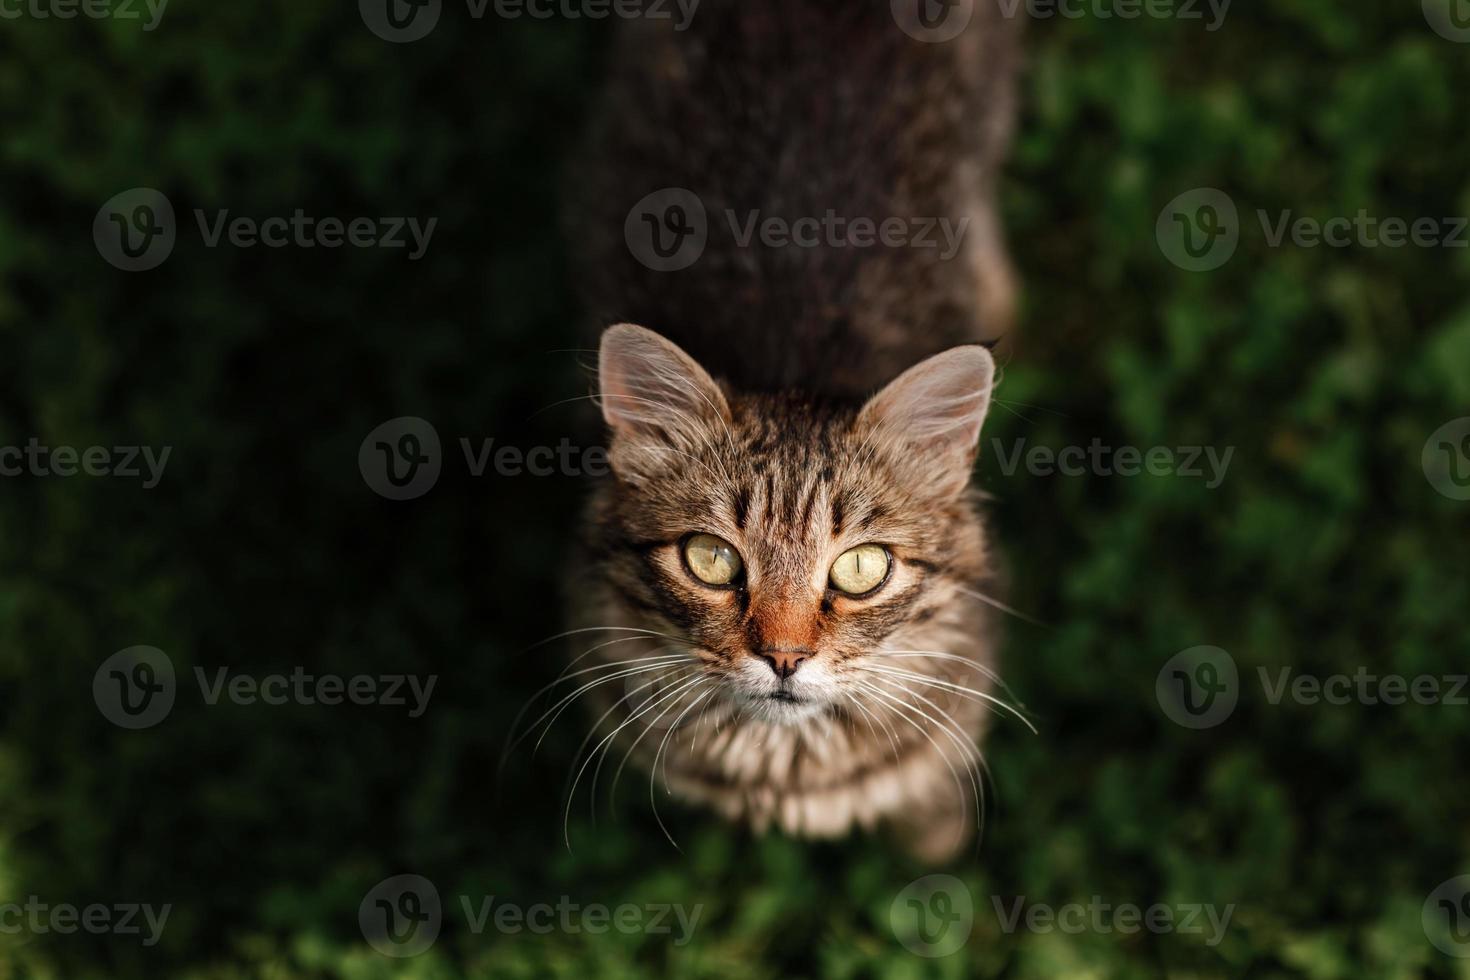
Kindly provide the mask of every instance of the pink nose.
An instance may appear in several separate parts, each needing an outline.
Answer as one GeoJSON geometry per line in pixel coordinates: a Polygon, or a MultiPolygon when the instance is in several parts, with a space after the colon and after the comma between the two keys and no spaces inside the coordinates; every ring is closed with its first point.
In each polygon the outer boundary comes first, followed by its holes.
{"type": "Polygon", "coordinates": [[[785,680],[794,674],[802,663],[811,656],[810,651],[805,649],[769,649],[756,655],[767,662],[780,680],[785,680]]]}

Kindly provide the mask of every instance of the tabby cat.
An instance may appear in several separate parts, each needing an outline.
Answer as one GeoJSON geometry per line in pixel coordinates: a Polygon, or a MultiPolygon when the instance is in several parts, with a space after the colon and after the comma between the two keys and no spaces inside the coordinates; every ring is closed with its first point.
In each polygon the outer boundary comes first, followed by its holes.
{"type": "MultiPolygon", "coordinates": [[[[610,434],[611,477],[597,492],[572,587],[580,645],[575,671],[599,718],[577,777],[593,777],[612,750],[642,766],[654,785],[753,826],[820,838],[886,825],[920,856],[941,861],[972,838],[979,788],[977,743],[995,707],[987,542],[969,479],[996,376],[988,345],[1007,332],[1014,295],[993,201],[998,167],[1010,135],[1016,43],[994,4],[949,4],[969,24],[953,38],[920,40],[888,0],[705,0],[687,31],[649,18],[625,26],[615,50],[608,89],[575,175],[571,228],[590,305],[609,326],[600,338],[598,399],[610,434]],[[638,202],[670,187],[705,213],[682,207],[673,218],[704,221],[703,251],[683,269],[658,268],[636,245],[638,202]],[[899,220],[913,234],[866,244],[823,231],[820,244],[783,244],[751,228],[831,217],[899,220]],[[924,224],[965,230],[957,254],[919,242],[924,224]]],[[[679,229],[655,211],[648,225],[679,229]]],[[[931,0],[904,0],[929,16],[931,0]]]]}

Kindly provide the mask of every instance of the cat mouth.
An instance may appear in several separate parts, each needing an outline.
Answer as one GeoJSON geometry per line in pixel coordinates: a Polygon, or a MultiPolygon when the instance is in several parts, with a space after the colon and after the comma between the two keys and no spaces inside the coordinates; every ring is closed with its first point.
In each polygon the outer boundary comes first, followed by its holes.
{"type": "Polygon", "coordinates": [[[798,697],[790,691],[783,689],[779,689],[768,696],[768,700],[791,704],[797,704],[802,703],[802,699],[798,697]]]}

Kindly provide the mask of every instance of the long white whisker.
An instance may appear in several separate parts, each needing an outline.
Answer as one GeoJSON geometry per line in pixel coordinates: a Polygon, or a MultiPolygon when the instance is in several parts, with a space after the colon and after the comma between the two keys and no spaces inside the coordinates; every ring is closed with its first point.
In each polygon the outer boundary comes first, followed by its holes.
{"type": "Polygon", "coordinates": [[[989,694],[942,679],[903,669],[873,664],[866,664],[857,668],[872,673],[886,675],[927,684],[949,691],[974,702],[993,705],[1007,712],[1016,718],[1034,734],[1038,734],[1037,730],[1025,716],[1012,706],[989,694]]]}
{"type": "MultiPolygon", "coordinates": [[[[964,799],[963,784],[948,755],[927,731],[910,717],[906,712],[913,711],[954,739],[953,733],[930,717],[921,709],[903,702],[875,686],[858,680],[859,685],[899,708],[898,717],[907,722],[928,741],[951,774],[961,799],[961,807],[964,799]]],[[[977,822],[983,821],[981,806],[982,795],[974,775],[971,753],[975,751],[972,745],[966,748],[964,743],[958,742],[970,784],[975,794],[977,811],[977,822]]]]}
{"type": "Polygon", "coordinates": [[[891,650],[887,648],[882,648],[874,654],[881,659],[930,659],[956,663],[973,668],[991,680],[1017,703],[1012,707],[1016,710],[1024,710],[1024,705],[1009,686],[995,671],[984,665],[968,658],[942,651],[918,650],[891,650]]]}
{"type": "MultiPolygon", "coordinates": [[[[587,746],[597,735],[608,718],[623,704],[645,689],[658,685],[667,679],[661,671],[651,679],[628,691],[603,713],[591,727],[573,756],[573,766],[580,759],[587,746]]],[[[674,681],[679,681],[689,676],[694,667],[687,667],[675,674],[674,681]]],[[[593,808],[592,815],[595,823],[595,784],[596,774],[600,769],[602,764],[599,760],[598,769],[594,771],[594,787],[592,795],[593,808]]],[[[564,786],[564,792],[569,788],[564,786]]]]}
{"type": "Polygon", "coordinates": [[[1007,605],[992,597],[971,589],[956,585],[955,587],[958,592],[978,600],[1031,624],[1046,629],[1052,629],[1051,625],[1019,611],[1007,605]]]}
{"type": "Polygon", "coordinates": [[[500,767],[503,769],[511,754],[530,734],[545,716],[540,719],[519,736],[515,735],[520,723],[538,700],[565,680],[589,672],[644,662],[647,658],[601,664],[568,674],[571,667],[598,650],[614,644],[639,640],[650,640],[658,638],[650,635],[639,635],[611,640],[594,646],[568,663],[553,681],[539,689],[526,700],[513,720],[509,729],[509,737],[513,738],[507,745],[501,756],[500,767]]]}
{"type": "MultiPolygon", "coordinates": [[[[665,714],[675,706],[671,704],[645,725],[627,748],[614,775],[608,797],[610,807],[614,804],[618,782],[630,758],[645,736],[661,721],[665,714]]],[[[594,809],[601,770],[612,750],[610,745],[595,768],[589,792],[594,809]]],[[[682,687],[687,691],[689,684],[682,687]]],[[[682,674],[679,680],[684,679],[682,674]]]]}
{"type": "MultiPolygon", "coordinates": [[[[659,761],[673,734],[677,729],[681,720],[697,704],[711,694],[713,690],[706,690],[680,712],[670,725],[655,754],[650,770],[649,797],[655,819],[664,834],[676,851],[683,853],[665,825],[658,811],[654,791],[655,778],[659,768],[659,761]]],[[[666,793],[669,792],[666,770],[664,780],[666,793]]]]}
{"type": "Polygon", "coordinates": [[[536,743],[533,754],[538,751],[547,734],[560,716],[570,705],[576,699],[587,692],[610,682],[648,672],[662,670],[692,659],[682,655],[669,655],[669,659],[643,665],[621,669],[611,674],[597,678],[583,685],[564,697],[536,722],[538,726],[547,715],[551,715],[536,743]]]}
{"type": "Polygon", "coordinates": [[[662,698],[647,705],[631,714],[629,718],[623,721],[596,746],[582,764],[573,780],[564,815],[564,839],[569,852],[571,848],[569,836],[569,823],[571,806],[574,799],[576,787],[587,767],[602,748],[611,742],[623,729],[653,708],[657,704],[681,691],[686,687],[700,680],[699,675],[691,679],[683,682],[662,698]]]}
{"type": "MultiPolygon", "coordinates": [[[[873,726],[875,716],[856,696],[849,692],[844,692],[854,705],[862,711],[869,726],[876,738],[878,732],[873,726]]],[[[900,762],[900,754],[897,740],[892,728],[880,719],[877,720],[883,724],[891,744],[895,763],[900,762]]]]}

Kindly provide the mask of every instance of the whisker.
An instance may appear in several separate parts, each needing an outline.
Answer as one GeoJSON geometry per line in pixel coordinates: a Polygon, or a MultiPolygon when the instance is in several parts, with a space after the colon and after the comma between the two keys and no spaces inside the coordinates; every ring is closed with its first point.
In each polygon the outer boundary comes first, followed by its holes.
{"type": "MultiPolygon", "coordinates": [[[[573,755],[573,764],[581,757],[587,746],[597,735],[608,718],[623,704],[645,689],[659,684],[667,678],[661,673],[651,679],[628,691],[603,713],[593,724],[573,755]]],[[[673,680],[677,681],[687,677],[694,668],[686,667],[675,675],[673,680]]],[[[594,771],[594,791],[592,795],[593,805],[592,815],[594,822],[596,817],[595,806],[595,776],[602,766],[599,761],[598,769],[594,771]]],[[[568,787],[564,785],[563,792],[567,791],[568,787]]]]}
{"type": "MultiPolygon", "coordinates": [[[[610,682],[644,673],[661,670],[680,663],[688,659],[682,655],[670,655],[671,659],[620,670],[612,674],[598,678],[582,686],[563,698],[545,714],[555,713],[546,724],[533,750],[533,755],[538,751],[546,735],[554,725],[556,721],[575,699],[591,690],[610,682]]],[[[540,725],[545,713],[535,724],[540,725]]]]}
{"type": "Polygon", "coordinates": [[[662,637],[678,643],[689,643],[684,638],[648,629],[619,626],[589,626],[565,631],[539,641],[517,652],[518,656],[557,640],[571,636],[590,632],[607,631],[615,631],[632,632],[662,637]]]}
{"type": "Polygon", "coordinates": [[[988,595],[957,585],[955,587],[958,592],[978,600],[1031,624],[1046,629],[1054,629],[1049,624],[1021,612],[988,595]]]}
{"type": "MultiPolygon", "coordinates": [[[[697,704],[711,694],[712,690],[706,690],[680,712],[671,724],[655,754],[650,770],[649,789],[649,798],[656,822],[676,851],[682,851],[663,822],[657,807],[654,791],[655,778],[659,768],[659,760],[682,719],[697,704]]],[[[663,777],[666,794],[670,793],[666,770],[663,777]]]]}
{"type": "Polygon", "coordinates": [[[691,679],[684,681],[661,699],[636,711],[620,724],[595,747],[579,769],[573,782],[564,814],[564,840],[570,853],[571,850],[569,831],[570,812],[576,789],[582,775],[601,749],[608,744],[627,726],[658,704],[702,679],[697,675],[691,679]]]}
{"type": "Polygon", "coordinates": [[[544,686],[527,698],[510,725],[507,737],[511,739],[502,753],[499,768],[503,770],[512,752],[534,729],[541,719],[529,726],[528,730],[517,738],[515,734],[521,722],[537,700],[568,678],[578,676],[588,672],[644,662],[647,658],[641,658],[628,661],[620,661],[598,665],[568,674],[570,668],[596,651],[618,643],[656,639],[654,636],[639,635],[611,640],[594,646],[568,663],[551,683],[544,686]]]}
{"type": "Polygon", "coordinates": [[[886,675],[915,681],[934,686],[957,694],[977,703],[987,703],[1003,709],[1019,720],[1034,734],[1039,734],[1029,720],[1015,708],[994,696],[949,681],[902,669],[875,665],[864,665],[856,668],[870,673],[886,675]]]}
{"type": "MultiPolygon", "coordinates": [[[[873,724],[875,716],[856,696],[849,692],[844,692],[857,708],[863,712],[868,725],[876,738],[878,733],[873,724]]],[[[893,757],[896,764],[900,761],[900,754],[897,740],[892,728],[878,719],[880,723],[883,723],[893,751],[893,757]]]]}
{"type": "MultiPolygon", "coordinates": [[[[945,727],[941,725],[916,706],[908,705],[875,686],[858,680],[859,685],[899,708],[898,717],[908,723],[928,741],[951,774],[963,806],[964,793],[963,784],[948,755],[927,731],[908,715],[906,711],[911,710],[923,717],[953,740],[955,736],[945,727]]],[[[970,754],[975,751],[973,747],[957,741],[971,787],[975,794],[977,813],[977,822],[983,822],[981,803],[983,797],[976,782],[972,767],[974,763],[970,754]]]]}
{"type": "Polygon", "coordinates": [[[943,651],[917,650],[891,650],[887,648],[881,648],[874,654],[884,659],[930,659],[956,663],[973,668],[992,681],[1016,702],[1014,710],[1024,710],[1024,704],[1004,680],[994,670],[974,660],[943,651]]]}
{"type": "MultiPolygon", "coordinates": [[[[643,739],[675,705],[671,704],[645,725],[642,731],[635,737],[625,752],[614,775],[608,794],[609,808],[613,808],[618,783],[624,770],[637,747],[643,739]]],[[[591,802],[595,812],[597,789],[601,770],[612,750],[610,745],[595,768],[589,791],[591,802]]]]}

